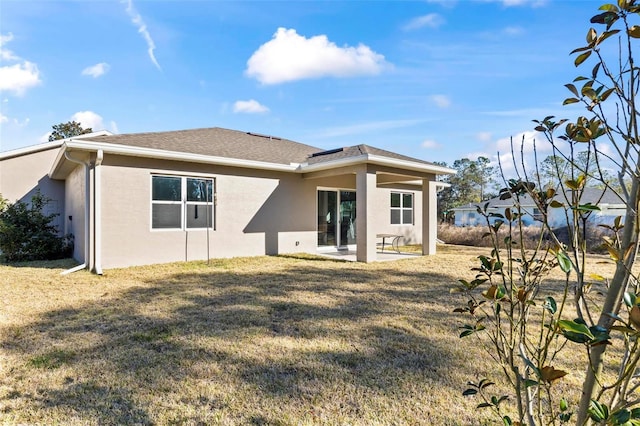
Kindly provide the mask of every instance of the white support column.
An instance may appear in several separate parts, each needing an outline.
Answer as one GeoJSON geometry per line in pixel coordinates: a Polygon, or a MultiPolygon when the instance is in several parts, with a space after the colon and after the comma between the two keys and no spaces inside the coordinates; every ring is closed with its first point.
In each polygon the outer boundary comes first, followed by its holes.
{"type": "Polygon", "coordinates": [[[375,173],[369,173],[366,166],[356,172],[356,227],[357,261],[362,262],[371,262],[376,260],[376,232],[374,228],[374,205],[373,198],[375,191],[377,182],[375,173]]]}
{"type": "Polygon", "coordinates": [[[422,186],[422,255],[431,255],[436,253],[437,225],[437,191],[436,182],[428,179],[423,179],[422,186]]]}

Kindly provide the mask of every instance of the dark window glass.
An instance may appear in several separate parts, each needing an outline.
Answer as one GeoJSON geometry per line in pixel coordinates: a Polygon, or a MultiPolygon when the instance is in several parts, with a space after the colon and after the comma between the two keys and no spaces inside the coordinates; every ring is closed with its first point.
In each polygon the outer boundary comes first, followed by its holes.
{"type": "Polygon", "coordinates": [[[400,210],[391,210],[391,224],[401,224],[401,220],[400,222],[401,217],[400,210]]]}
{"type": "Polygon", "coordinates": [[[182,208],[181,204],[153,204],[152,209],[152,227],[158,229],[177,228],[181,228],[181,212],[182,208]]]}
{"type": "Polygon", "coordinates": [[[187,212],[187,228],[199,228],[212,227],[213,220],[212,222],[213,209],[211,204],[206,205],[200,204],[188,204],[186,214],[187,212]]]}
{"type": "Polygon", "coordinates": [[[405,208],[412,208],[413,206],[412,204],[413,194],[402,194],[403,203],[402,207],[405,208]]]}
{"type": "Polygon", "coordinates": [[[413,214],[412,216],[413,211],[409,209],[406,209],[402,211],[403,220],[403,224],[411,224],[413,221],[413,214]]]}
{"type": "Polygon", "coordinates": [[[155,201],[181,201],[181,177],[152,176],[152,199],[155,201]]]}
{"type": "Polygon", "coordinates": [[[391,207],[401,207],[401,201],[400,194],[398,193],[391,193],[391,207]]]}
{"type": "Polygon", "coordinates": [[[187,201],[198,202],[212,202],[212,197],[213,189],[212,180],[208,179],[203,179],[187,178],[187,201]]]}

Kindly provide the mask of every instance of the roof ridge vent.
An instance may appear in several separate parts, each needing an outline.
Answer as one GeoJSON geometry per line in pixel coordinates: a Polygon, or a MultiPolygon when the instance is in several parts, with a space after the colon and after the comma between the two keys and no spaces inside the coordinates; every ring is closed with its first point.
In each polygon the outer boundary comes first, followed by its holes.
{"type": "Polygon", "coordinates": [[[311,154],[311,158],[320,156],[332,154],[344,151],[344,148],[337,148],[335,149],[334,149],[318,152],[311,154]]]}
{"type": "Polygon", "coordinates": [[[247,132],[248,135],[259,137],[266,138],[270,140],[282,140],[281,138],[269,135],[262,134],[250,132],[247,132]]]}

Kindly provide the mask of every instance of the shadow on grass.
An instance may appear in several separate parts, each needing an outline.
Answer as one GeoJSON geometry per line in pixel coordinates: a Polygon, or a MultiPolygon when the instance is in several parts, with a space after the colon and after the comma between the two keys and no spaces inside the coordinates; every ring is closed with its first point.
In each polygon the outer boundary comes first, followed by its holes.
{"type": "Polygon", "coordinates": [[[74,259],[70,258],[51,260],[32,261],[16,262],[7,262],[0,254],[0,264],[6,266],[17,268],[28,268],[51,269],[69,269],[80,264],[74,259]]]}
{"type": "MultiPolygon", "coordinates": [[[[43,376],[50,370],[64,371],[62,382],[49,382],[35,395],[22,395],[38,413],[54,408],[84,421],[110,424],[191,423],[212,423],[221,412],[234,423],[273,424],[283,415],[295,423],[303,422],[312,406],[319,404],[344,419],[358,420],[362,415],[379,416],[379,402],[371,405],[367,398],[381,399],[383,403],[400,407],[426,397],[415,392],[416,387],[433,386],[450,387],[446,379],[453,355],[450,343],[429,336],[428,326],[453,327],[441,307],[451,310],[451,295],[431,283],[450,283],[452,278],[442,274],[381,269],[317,267],[316,260],[291,258],[286,272],[240,272],[215,268],[175,274],[137,285],[108,299],[92,301],[84,306],[47,312],[29,324],[3,333],[1,349],[26,360],[24,366],[13,374],[43,376]],[[217,403],[202,405],[202,397],[217,403]]],[[[5,412],[13,410],[4,396],[5,412]]]]}

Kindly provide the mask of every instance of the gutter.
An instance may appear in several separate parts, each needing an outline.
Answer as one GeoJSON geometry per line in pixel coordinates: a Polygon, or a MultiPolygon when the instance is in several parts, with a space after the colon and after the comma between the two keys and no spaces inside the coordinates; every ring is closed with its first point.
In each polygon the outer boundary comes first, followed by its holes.
{"type": "Polygon", "coordinates": [[[98,149],[96,159],[94,165],[94,243],[95,244],[94,251],[94,263],[95,273],[99,275],[103,275],[101,263],[101,242],[102,238],[101,225],[101,167],[104,157],[104,153],[102,149],[98,149]]]}

